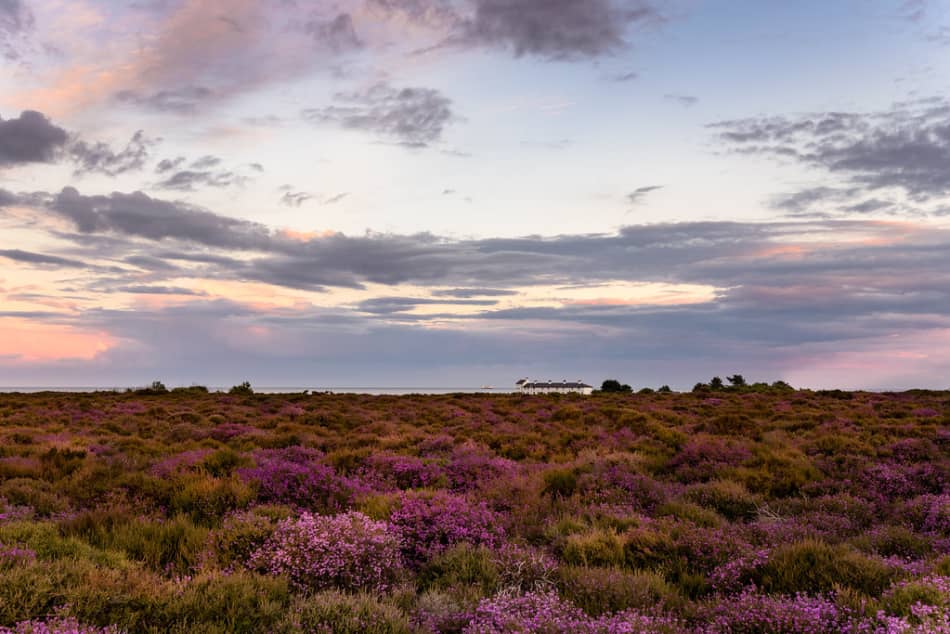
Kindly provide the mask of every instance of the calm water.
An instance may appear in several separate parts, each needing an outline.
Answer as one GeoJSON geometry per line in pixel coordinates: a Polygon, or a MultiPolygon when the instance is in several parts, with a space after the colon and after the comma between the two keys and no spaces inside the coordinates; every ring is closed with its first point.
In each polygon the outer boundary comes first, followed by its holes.
{"type": "MultiPolygon", "coordinates": [[[[280,386],[274,387],[262,387],[252,386],[255,392],[268,394],[299,393],[305,391],[381,395],[432,394],[467,393],[497,393],[501,394],[512,393],[517,390],[506,388],[453,387],[375,387],[371,386],[303,387],[280,386]]],[[[83,392],[110,391],[123,392],[129,387],[89,386],[28,386],[26,387],[0,387],[0,393],[34,393],[47,391],[56,392],[83,392]]],[[[226,392],[230,387],[208,387],[212,391],[226,392]]]]}

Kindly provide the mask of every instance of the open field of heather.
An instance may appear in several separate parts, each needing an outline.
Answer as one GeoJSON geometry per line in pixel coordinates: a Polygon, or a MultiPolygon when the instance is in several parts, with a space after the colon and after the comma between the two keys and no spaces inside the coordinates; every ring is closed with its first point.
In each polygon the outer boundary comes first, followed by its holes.
{"type": "Polygon", "coordinates": [[[812,392],[778,388],[582,396],[458,395],[418,396],[209,394],[194,388],[166,393],[0,394],[0,632],[458,632],[697,633],[950,632],[950,392],[812,392]]]}

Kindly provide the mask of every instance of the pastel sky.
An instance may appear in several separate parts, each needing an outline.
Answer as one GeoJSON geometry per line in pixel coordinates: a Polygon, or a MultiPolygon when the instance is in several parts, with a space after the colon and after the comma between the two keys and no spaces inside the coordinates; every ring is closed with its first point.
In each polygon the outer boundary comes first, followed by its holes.
{"type": "Polygon", "coordinates": [[[169,384],[324,386],[509,386],[518,378],[622,379],[634,385],[686,387],[719,373],[813,387],[871,388],[948,387],[950,348],[950,0],[32,0],[0,0],[0,385],[139,385],[158,378],[169,384]]]}

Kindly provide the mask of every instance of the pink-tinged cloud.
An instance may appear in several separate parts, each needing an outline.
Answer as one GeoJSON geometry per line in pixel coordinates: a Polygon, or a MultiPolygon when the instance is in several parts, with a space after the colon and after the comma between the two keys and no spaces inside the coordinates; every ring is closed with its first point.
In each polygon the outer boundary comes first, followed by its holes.
{"type": "Polygon", "coordinates": [[[117,343],[116,339],[106,332],[89,332],[69,326],[39,323],[19,318],[0,318],[0,357],[14,358],[16,362],[44,362],[66,360],[91,360],[113,348],[117,343]]]}

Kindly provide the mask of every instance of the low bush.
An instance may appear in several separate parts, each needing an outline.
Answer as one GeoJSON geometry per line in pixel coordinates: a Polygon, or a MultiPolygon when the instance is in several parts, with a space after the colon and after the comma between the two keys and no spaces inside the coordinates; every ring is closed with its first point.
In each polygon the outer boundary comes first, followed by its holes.
{"type": "Polygon", "coordinates": [[[311,591],[335,588],[350,590],[366,589],[381,592],[389,589],[401,569],[399,544],[398,538],[385,523],[373,520],[359,512],[349,512],[336,516],[319,516],[305,513],[298,519],[287,519],[279,523],[271,537],[252,556],[250,565],[276,575],[287,575],[295,588],[311,591]]]}
{"type": "Polygon", "coordinates": [[[757,585],[767,592],[790,594],[798,592],[817,594],[831,591],[837,585],[852,588],[870,596],[880,596],[896,577],[897,573],[880,561],[861,554],[844,545],[833,546],[819,541],[808,540],[781,546],[774,550],[759,571],[756,579],[757,585]]]}
{"type": "Polygon", "coordinates": [[[408,617],[396,606],[370,594],[346,594],[336,591],[325,591],[302,599],[295,604],[285,626],[286,633],[297,632],[320,634],[324,633],[343,634],[411,634],[412,630],[408,617]]]}

